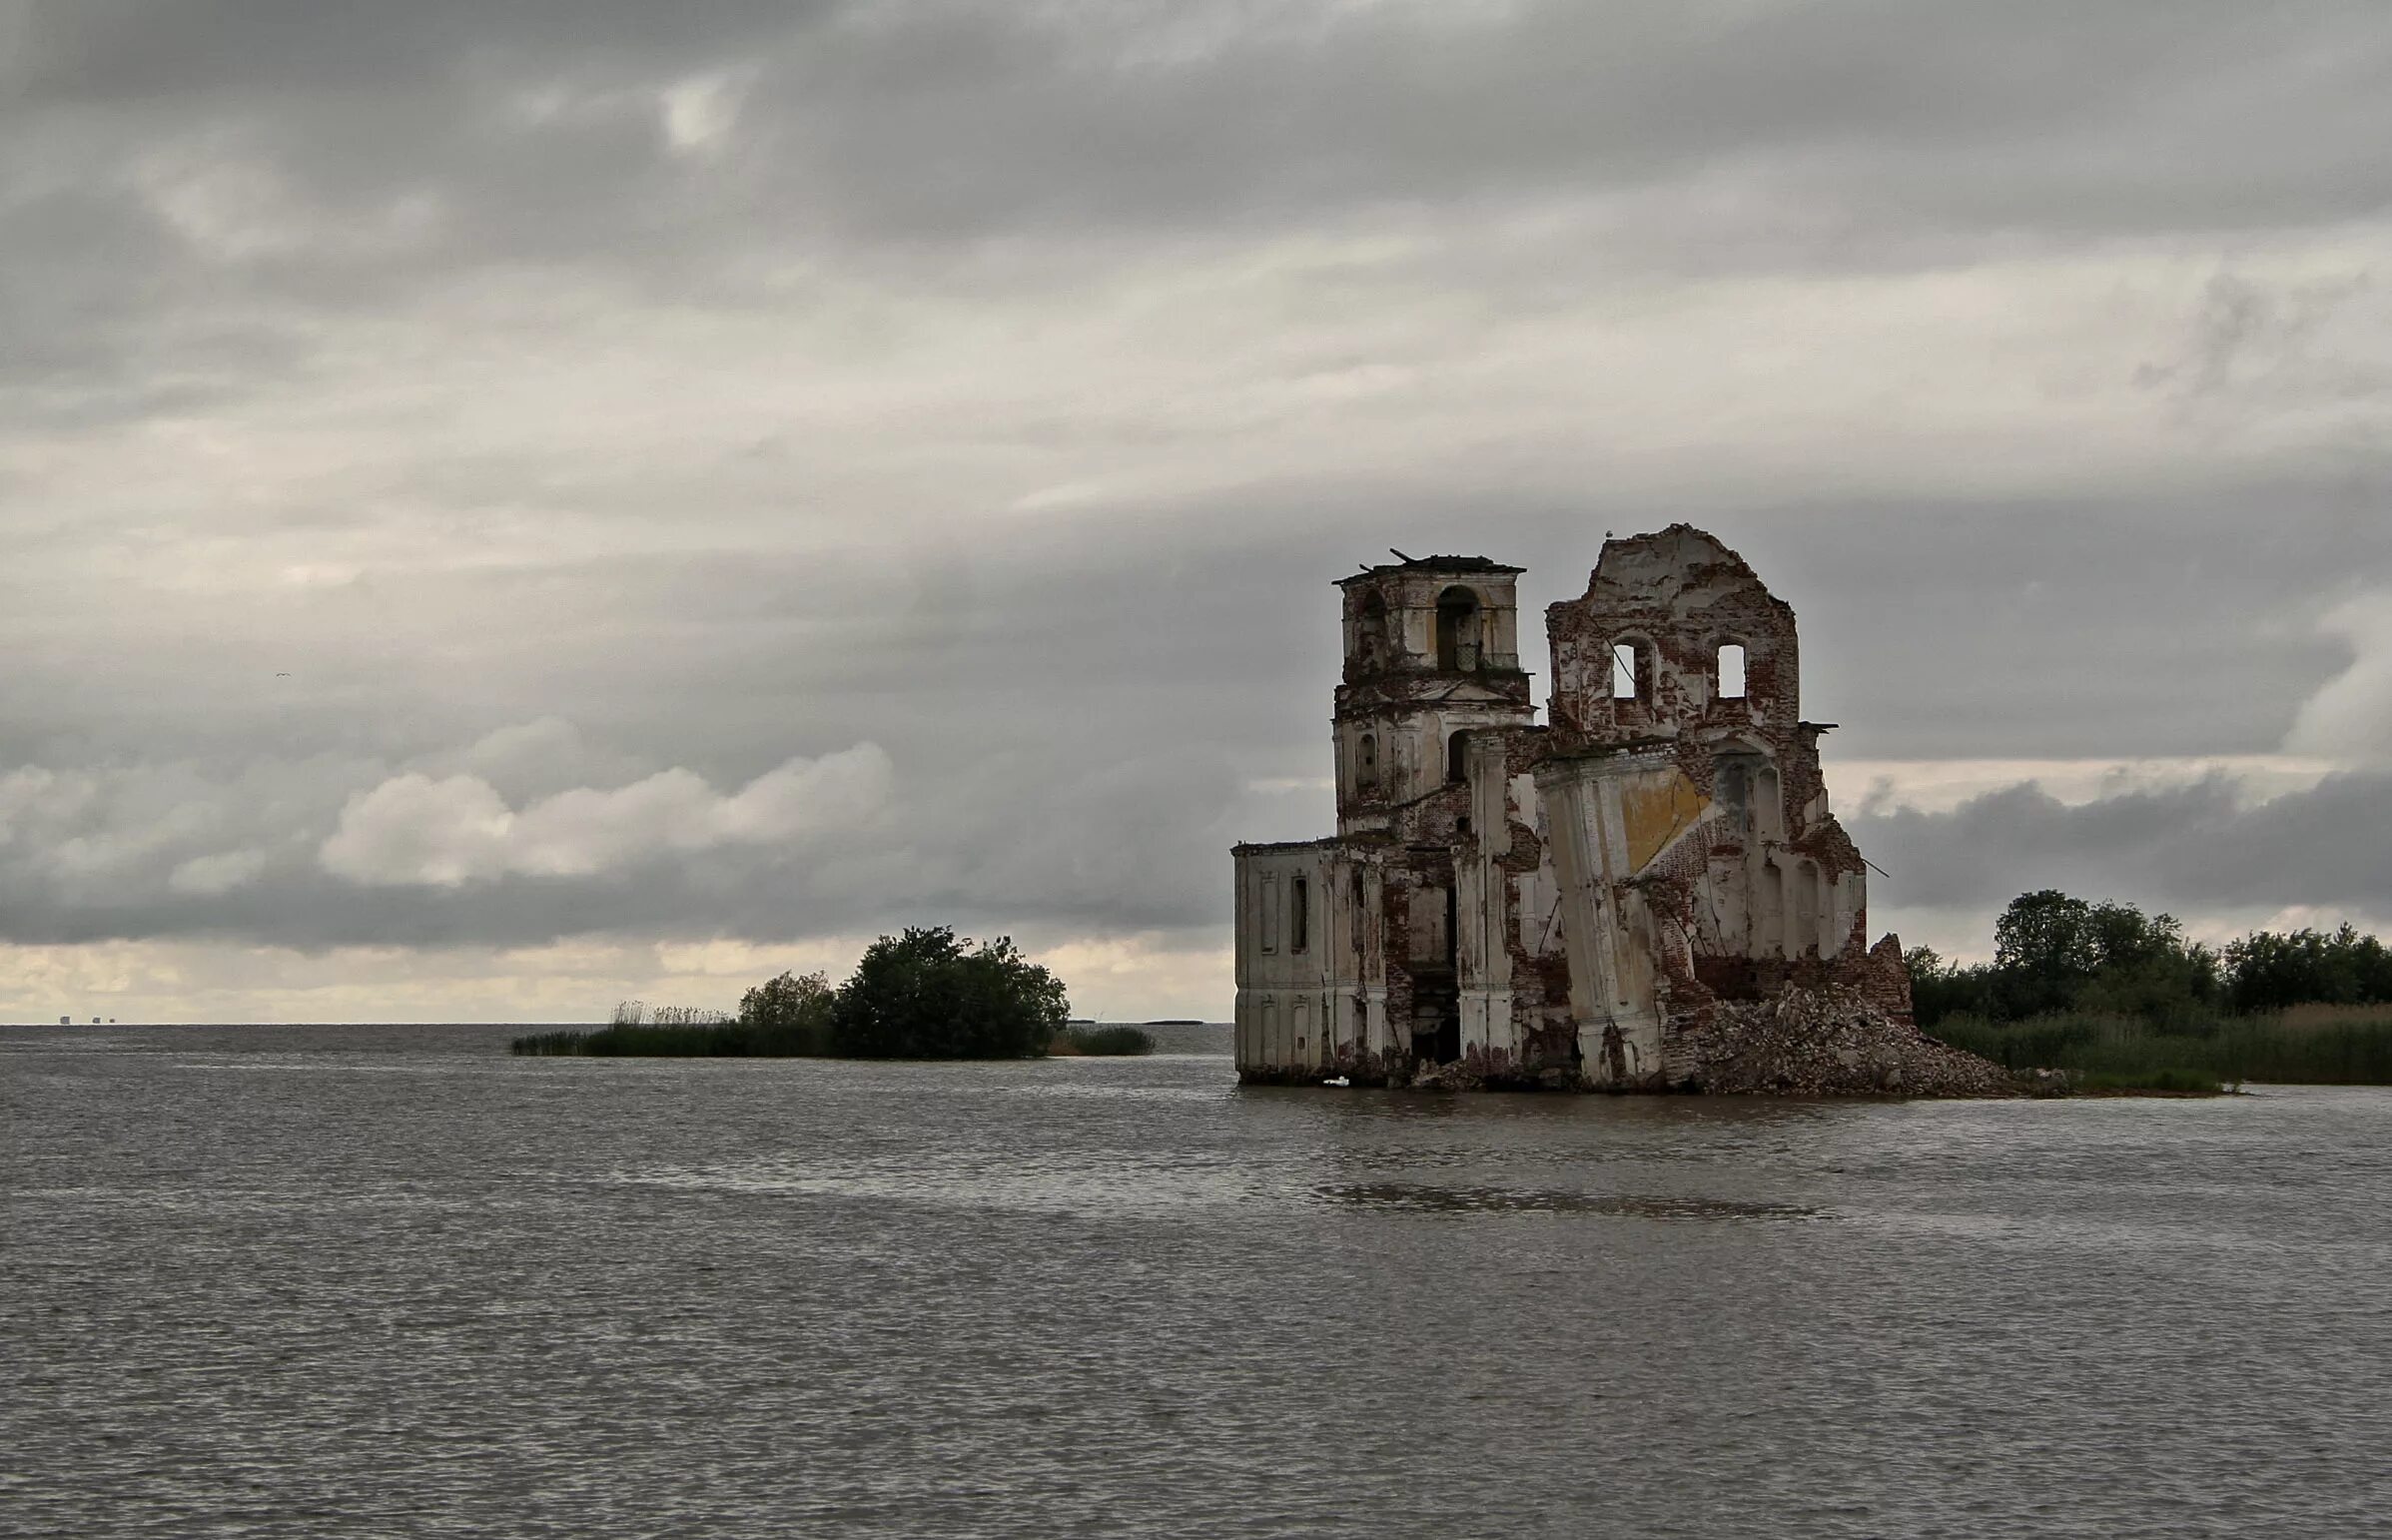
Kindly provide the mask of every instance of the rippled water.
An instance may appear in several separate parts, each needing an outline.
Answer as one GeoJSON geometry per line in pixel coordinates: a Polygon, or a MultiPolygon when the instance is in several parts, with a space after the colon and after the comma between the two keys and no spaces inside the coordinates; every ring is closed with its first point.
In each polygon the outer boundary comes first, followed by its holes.
{"type": "Polygon", "coordinates": [[[507,1059],[503,1028],[0,1031],[0,1532],[13,1536],[1481,1535],[2360,1535],[2392,1528],[2392,1092],[2282,1089],[2227,1101],[1850,1105],[1239,1091],[1221,1056],[975,1066],[507,1059]]]}

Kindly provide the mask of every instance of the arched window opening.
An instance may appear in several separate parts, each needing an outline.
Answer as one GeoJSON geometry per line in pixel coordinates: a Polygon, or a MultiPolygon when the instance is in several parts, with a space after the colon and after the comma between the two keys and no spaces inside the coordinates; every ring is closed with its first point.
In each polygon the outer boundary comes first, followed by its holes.
{"type": "Polygon", "coordinates": [[[1365,591],[1357,607],[1355,643],[1355,657],[1366,668],[1375,669],[1387,663],[1388,647],[1388,619],[1385,599],[1376,589],[1365,591]]]}
{"type": "Polygon", "coordinates": [[[1727,643],[1718,648],[1717,663],[1718,695],[1723,699],[1743,699],[1746,695],[1746,650],[1741,643],[1727,643]]]}
{"type": "Polygon", "coordinates": [[[1445,778],[1448,784],[1464,782],[1467,775],[1467,728],[1453,733],[1447,738],[1445,778]]]}
{"type": "Polygon", "coordinates": [[[1438,668],[1450,671],[1476,671],[1481,663],[1481,608],[1476,593],[1465,587],[1456,586],[1446,589],[1438,599],[1436,626],[1438,668]]]}
{"type": "Polygon", "coordinates": [[[1377,748],[1375,735],[1368,733],[1360,735],[1357,746],[1357,785],[1362,788],[1374,788],[1378,779],[1377,748]]]}
{"type": "Polygon", "coordinates": [[[1785,956],[1785,884],[1782,869],[1773,862],[1765,862],[1760,871],[1760,883],[1753,923],[1755,947],[1762,956],[1785,956]]]}
{"type": "Polygon", "coordinates": [[[1650,693],[1651,653],[1644,644],[1634,641],[1617,641],[1613,646],[1612,698],[1616,700],[1642,700],[1648,698],[1650,693]]]}
{"type": "Polygon", "coordinates": [[[1303,954],[1308,948],[1309,887],[1307,877],[1295,876],[1290,879],[1288,920],[1289,924],[1289,940],[1288,949],[1291,954],[1303,954]]]}
{"type": "Polygon", "coordinates": [[[1727,813],[1729,829],[1744,835],[1752,832],[1752,824],[1747,762],[1741,758],[1721,755],[1715,765],[1715,792],[1717,801],[1727,813]]]}

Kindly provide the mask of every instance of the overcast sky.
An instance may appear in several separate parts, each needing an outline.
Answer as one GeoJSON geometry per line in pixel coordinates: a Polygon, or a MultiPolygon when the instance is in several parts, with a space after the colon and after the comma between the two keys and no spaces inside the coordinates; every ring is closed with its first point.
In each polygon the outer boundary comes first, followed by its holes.
{"type": "Polygon", "coordinates": [[[720,1007],[782,967],[845,969],[869,937],[908,922],[1014,934],[1064,975],[1081,1014],[1227,1016],[1229,844],[1326,833],[1336,577],[1390,547],[1475,551],[1525,565],[1524,611],[1580,591],[1603,536],[1692,519],[1736,545],[1796,609],[1842,814],[1876,863],[1875,927],[1977,955],[2002,902],[2041,885],[2172,909],[2201,935],[2343,918],[2392,931],[2392,15],[2376,0],[1390,3],[858,5],[632,0],[0,0],[0,1018],[592,1020],[625,995],[720,1007]]]}

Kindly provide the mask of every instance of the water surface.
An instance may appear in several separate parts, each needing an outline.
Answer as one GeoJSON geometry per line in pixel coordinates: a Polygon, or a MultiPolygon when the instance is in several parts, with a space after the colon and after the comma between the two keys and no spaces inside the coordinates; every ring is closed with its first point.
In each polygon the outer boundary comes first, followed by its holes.
{"type": "Polygon", "coordinates": [[[2237,1100],[1977,1104],[1809,1104],[1240,1090],[1218,1055],[974,1066],[507,1059],[504,1028],[0,1029],[0,1533],[12,1536],[1519,1535],[2361,1535],[2392,1524],[2392,1092],[2271,1088],[2237,1100]]]}

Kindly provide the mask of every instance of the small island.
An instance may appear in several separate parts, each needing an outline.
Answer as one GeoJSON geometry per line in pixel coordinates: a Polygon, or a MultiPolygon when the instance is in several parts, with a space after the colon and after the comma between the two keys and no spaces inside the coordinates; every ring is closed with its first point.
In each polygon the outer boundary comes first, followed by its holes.
{"type": "Polygon", "coordinates": [[[1154,1038],[1137,1027],[1073,1023],[1063,984],[1047,969],[1026,959],[1008,936],[977,944],[944,925],[883,936],[867,949],[852,975],[835,989],[822,973],[785,973],[747,991],[737,1014],[624,1002],[607,1028],[534,1034],[512,1040],[512,1053],[528,1056],[627,1057],[812,1057],[919,1060],[991,1060],[1152,1054],[1154,1038]]]}

